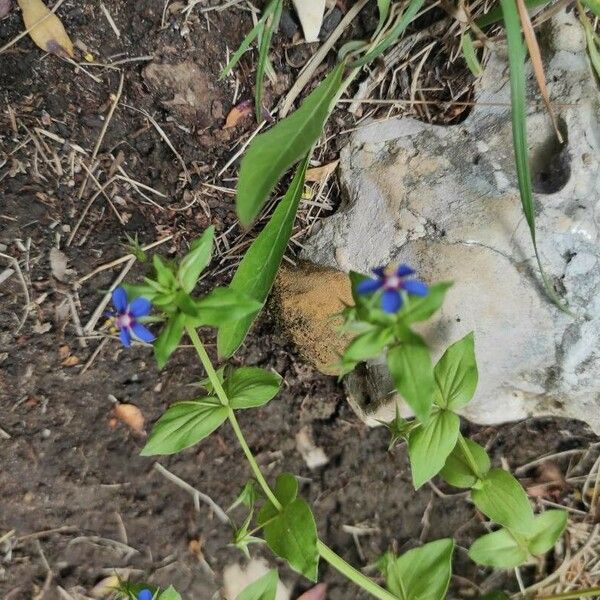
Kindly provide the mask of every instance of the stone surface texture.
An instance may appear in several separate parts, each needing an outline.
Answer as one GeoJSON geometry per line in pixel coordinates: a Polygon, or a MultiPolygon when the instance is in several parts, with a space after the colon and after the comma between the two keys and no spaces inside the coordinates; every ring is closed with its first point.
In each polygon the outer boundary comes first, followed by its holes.
{"type": "MultiPolygon", "coordinates": [[[[542,290],[528,230],[521,208],[513,159],[508,72],[502,46],[490,58],[478,86],[477,105],[461,125],[440,127],[405,118],[371,124],[358,130],[342,153],[339,171],[345,194],[345,203],[308,242],[303,257],[321,266],[365,272],[381,264],[404,262],[414,265],[421,277],[430,282],[454,280],[440,315],[421,328],[437,359],[449,344],[474,329],[481,382],[474,401],[464,409],[464,416],[477,423],[492,424],[550,414],[584,420],[600,434],[600,246],[598,236],[600,201],[600,96],[586,54],[584,34],[576,18],[565,13],[557,16],[542,30],[546,75],[565,142],[561,144],[543,107],[529,103],[528,130],[535,191],[538,245],[545,270],[578,316],[574,319],[551,304],[542,290]]],[[[351,403],[368,422],[376,425],[376,419],[394,417],[396,398],[384,366],[375,362],[355,372],[346,380],[351,403]]],[[[528,98],[540,98],[532,74],[528,76],[528,98]]]]}

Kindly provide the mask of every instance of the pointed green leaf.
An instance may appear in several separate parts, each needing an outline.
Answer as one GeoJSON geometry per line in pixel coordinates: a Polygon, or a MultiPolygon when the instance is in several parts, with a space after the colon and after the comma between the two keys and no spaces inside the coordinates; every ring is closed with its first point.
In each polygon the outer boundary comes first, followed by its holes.
{"type": "Polygon", "coordinates": [[[279,578],[277,570],[273,569],[245,588],[241,593],[237,595],[236,600],[275,600],[279,578]]]}
{"type": "Polygon", "coordinates": [[[282,379],[278,374],[255,367],[242,367],[234,371],[232,375],[227,378],[224,383],[224,388],[230,403],[231,408],[236,409],[244,409],[262,406],[268,402],[278,394],[281,385],[282,379]]]}
{"type": "Polygon", "coordinates": [[[526,562],[529,556],[527,550],[518,543],[508,530],[504,528],[481,537],[474,542],[469,551],[469,557],[475,562],[481,565],[505,569],[516,567],[526,562]]]}
{"type": "Polygon", "coordinates": [[[393,339],[393,331],[387,327],[385,329],[377,327],[358,336],[353,339],[345,350],[343,358],[348,361],[359,362],[379,356],[393,339]]]}
{"type": "MultiPolygon", "coordinates": [[[[479,480],[473,473],[472,469],[459,444],[457,443],[452,452],[448,457],[444,466],[439,475],[449,484],[459,488],[472,488],[479,480]]],[[[491,464],[489,456],[483,447],[468,438],[465,441],[480,473],[485,476],[490,469],[491,464]]]]}
{"type": "Polygon", "coordinates": [[[441,410],[430,417],[429,421],[411,432],[409,439],[409,453],[414,487],[417,489],[437,474],[443,468],[448,456],[456,445],[460,428],[460,418],[455,414],[446,410],[441,410]]]}
{"type": "Polygon", "coordinates": [[[444,600],[448,588],[452,571],[452,556],[455,542],[451,539],[441,539],[424,545],[406,552],[398,558],[392,558],[386,561],[386,576],[388,589],[396,596],[404,600],[444,600]]]}
{"type": "Polygon", "coordinates": [[[488,472],[479,489],[472,489],[471,496],[473,501],[479,510],[495,522],[523,535],[531,534],[534,524],[534,518],[533,511],[525,491],[516,478],[503,469],[493,469],[488,472]]]}
{"type": "Polygon", "coordinates": [[[482,74],[483,70],[477,56],[472,37],[467,30],[461,37],[461,49],[466,62],[469,69],[474,76],[478,77],[482,74]]]}
{"type": "Polygon", "coordinates": [[[177,592],[173,586],[168,586],[170,587],[160,593],[157,600],[182,600],[181,595],[177,592]]]}
{"type": "Polygon", "coordinates": [[[250,297],[244,293],[230,288],[215,288],[201,299],[195,301],[197,317],[188,319],[193,326],[198,327],[206,325],[219,327],[224,323],[234,322],[245,318],[249,315],[254,315],[261,309],[261,303],[250,297]]]}
{"type": "Polygon", "coordinates": [[[472,398],[476,389],[478,378],[478,374],[474,349],[474,335],[470,333],[460,340],[451,345],[445,352],[434,368],[434,375],[436,383],[434,401],[441,407],[455,410],[467,404],[472,398]]]}
{"type": "Polygon", "coordinates": [[[142,456],[174,454],[197,443],[209,435],[227,419],[228,408],[222,405],[214,398],[205,398],[199,400],[179,402],[170,406],[154,426],[147,442],[141,453],[142,456]]]}
{"type": "Polygon", "coordinates": [[[399,393],[409,405],[420,421],[425,422],[428,418],[433,401],[434,380],[431,359],[428,348],[419,336],[413,335],[412,340],[393,347],[387,352],[387,364],[395,386],[399,393]]]}
{"type": "Polygon", "coordinates": [[[440,282],[429,287],[428,294],[424,297],[411,297],[399,314],[401,323],[408,324],[424,321],[430,318],[436,312],[440,309],[445,298],[446,293],[453,284],[450,282],[440,282]]]}
{"type": "Polygon", "coordinates": [[[191,293],[194,288],[201,273],[210,262],[212,254],[214,234],[214,227],[210,226],[191,246],[189,251],[180,264],[177,273],[177,278],[182,288],[187,294],[191,293]]]}
{"type": "Polygon", "coordinates": [[[277,183],[288,169],[303,158],[320,136],[329,113],[332,101],[339,89],[345,64],[341,63],[330,73],[306,99],[298,110],[277,124],[270,130],[254,139],[242,161],[238,182],[236,203],[238,215],[242,224],[248,226],[256,218],[265,202],[277,183]]]}
{"type": "Polygon", "coordinates": [[[562,510],[549,510],[540,514],[535,517],[532,535],[528,538],[528,547],[531,554],[536,555],[540,555],[545,553],[552,549],[566,528],[568,521],[568,516],[566,511],[562,510]]]}
{"type": "Polygon", "coordinates": [[[185,314],[178,312],[171,316],[166,323],[154,344],[154,354],[159,369],[162,369],[171,355],[177,348],[181,339],[185,325],[186,319],[185,314]]]}
{"type": "MultiPolygon", "coordinates": [[[[231,289],[241,291],[262,304],[265,302],[273,284],[291,234],[298,206],[302,194],[308,157],[298,167],[289,188],[267,224],[247,250],[234,275],[230,285],[231,289]]],[[[250,315],[231,323],[225,324],[219,328],[217,343],[219,357],[230,357],[241,346],[256,316],[250,315]]]]}

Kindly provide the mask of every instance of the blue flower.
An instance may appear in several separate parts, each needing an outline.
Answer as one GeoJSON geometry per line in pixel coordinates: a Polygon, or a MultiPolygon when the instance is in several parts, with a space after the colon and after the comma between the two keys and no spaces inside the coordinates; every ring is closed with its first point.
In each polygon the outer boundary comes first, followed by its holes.
{"type": "Polygon", "coordinates": [[[138,320],[138,318],[148,315],[152,308],[151,302],[143,297],[136,298],[129,304],[125,289],[121,287],[117,287],[113,292],[112,297],[112,301],[115,312],[111,315],[114,325],[119,331],[119,336],[122,343],[125,347],[130,347],[132,336],[144,342],[150,343],[155,340],[155,336],[145,327],[138,320]]]}
{"type": "Polygon", "coordinates": [[[137,600],[153,600],[153,596],[152,592],[148,589],[142,589],[138,594],[137,596],[137,600]]]}
{"type": "Polygon", "coordinates": [[[381,267],[374,269],[375,278],[365,280],[359,283],[357,287],[357,292],[362,295],[373,293],[383,288],[383,293],[381,296],[381,308],[388,313],[395,313],[399,311],[403,303],[403,299],[400,291],[405,291],[406,293],[422,297],[427,295],[428,291],[428,286],[420,280],[414,279],[404,279],[408,276],[412,275],[416,272],[406,264],[401,264],[397,269],[392,270],[381,267]]]}

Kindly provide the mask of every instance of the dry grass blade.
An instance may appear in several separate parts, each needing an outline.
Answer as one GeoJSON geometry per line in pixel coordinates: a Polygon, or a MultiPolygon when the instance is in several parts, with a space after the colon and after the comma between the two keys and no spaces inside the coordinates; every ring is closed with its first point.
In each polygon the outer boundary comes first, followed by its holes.
{"type": "Polygon", "coordinates": [[[539,46],[535,32],[525,4],[524,0],[516,0],[518,10],[526,43],[532,63],[534,72],[539,89],[556,133],[559,142],[563,143],[563,138],[558,126],[557,120],[554,111],[552,107],[548,90],[539,46]]]}

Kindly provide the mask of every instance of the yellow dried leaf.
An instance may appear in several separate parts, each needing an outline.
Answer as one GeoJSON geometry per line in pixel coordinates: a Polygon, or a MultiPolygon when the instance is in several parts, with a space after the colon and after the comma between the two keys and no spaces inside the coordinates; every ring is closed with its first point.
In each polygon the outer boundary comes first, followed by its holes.
{"type": "Polygon", "coordinates": [[[251,100],[246,100],[233,107],[227,116],[225,124],[223,128],[226,129],[236,127],[241,120],[247,117],[252,114],[253,108],[251,100]]]}
{"type": "Polygon", "coordinates": [[[22,11],[24,24],[35,44],[43,50],[57,55],[64,58],[74,56],[74,52],[73,45],[59,18],[51,12],[41,0],[17,0],[22,11]]]}
{"type": "Polygon", "coordinates": [[[70,355],[61,362],[61,366],[66,367],[72,367],[77,365],[80,363],[80,359],[75,355],[70,355]]]}
{"type": "Polygon", "coordinates": [[[320,182],[325,181],[335,170],[340,160],[336,160],[332,162],[318,167],[314,167],[307,170],[306,175],[306,181],[311,182],[320,182]]]}
{"type": "Polygon", "coordinates": [[[139,408],[131,404],[121,403],[123,404],[116,404],[114,408],[114,413],[117,418],[128,426],[133,431],[138,434],[143,434],[145,433],[144,429],[145,421],[143,414],[139,408]]]}

